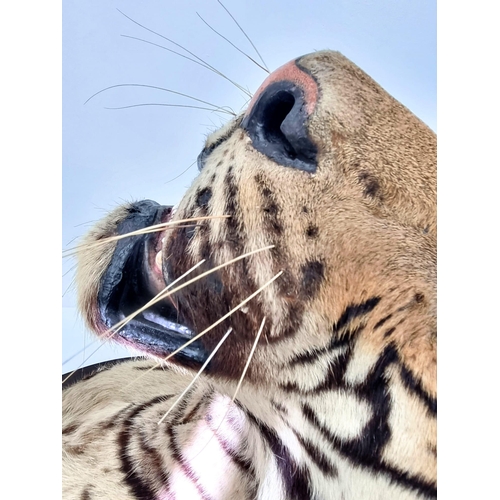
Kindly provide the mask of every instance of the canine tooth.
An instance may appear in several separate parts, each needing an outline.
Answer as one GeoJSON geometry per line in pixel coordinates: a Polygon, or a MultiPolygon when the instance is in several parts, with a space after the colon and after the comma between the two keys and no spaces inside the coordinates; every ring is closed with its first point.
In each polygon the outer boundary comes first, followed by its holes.
{"type": "Polygon", "coordinates": [[[249,313],[248,312],[248,308],[249,307],[245,306],[240,309],[242,313],[243,312],[245,314],[249,313]]]}
{"type": "Polygon", "coordinates": [[[158,269],[161,270],[162,268],[162,251],[160,250],[156,255],[155,259],[155,263],[158,269]]]}

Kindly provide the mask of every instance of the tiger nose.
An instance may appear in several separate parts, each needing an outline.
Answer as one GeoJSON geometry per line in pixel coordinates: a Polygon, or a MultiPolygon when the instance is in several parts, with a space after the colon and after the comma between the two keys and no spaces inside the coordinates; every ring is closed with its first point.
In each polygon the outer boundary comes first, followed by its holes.
{"type": "Polygon", "coordinates": [[[271,74],[256,92],[242,121],[242,128],[246,130],[256,150],[262,153],[280,165],[291,167],[310,172],[315,172],[317,165],[317,150],[316,146],[309,136],[307,126],[309,118],[315,108],[318,97],[318,85],[311,75],[302,70],[296,60],[288,63],[271,74]]]}

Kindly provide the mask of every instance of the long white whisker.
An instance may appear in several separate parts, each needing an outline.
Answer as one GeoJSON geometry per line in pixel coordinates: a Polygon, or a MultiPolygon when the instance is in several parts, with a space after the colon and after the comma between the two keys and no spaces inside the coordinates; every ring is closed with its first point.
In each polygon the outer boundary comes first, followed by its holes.
{"type": "Polygon", "coordinates": [[[252,41],[234,17],[230,12],[224,5],[220,0],[218,0],[218,2],[224,9],[233,20],[238,27],[244,35],[248,40],[258,55],[268,73],[269,73],[269,70],[266,64],[261,55],[252,41]]]}
{"type": "Polygon", "coordinates": [[[97,342],[100,339],[96,338],[87,346],[84,346],[84,347],[80,349],[68,358],[67,359],[63,361],[62,366],[63,366],[73,359],[78,355],[85,351],[86,349],[97,342]]]}
{"type": "Polygon", "coordinates": [[[139,314],[153,305],[159,301],[165,298],[183,287],[183,286],[177,288],[169,292],[170,289],[176,284],[201,265],[206,261],[203,259],[187,271],[179,277],[178,277],[151,299],[143,306],[132,313],[125,318],[121,320],[108,330],[110,333],[109,338],[104,340],[108,340],[113,336],[135,317],[139,314]]]}
{"type": "Polygon", "coordinates": [[[247,58],[261,69],[269,74],[270,73],[268,69],[260,64],[254,59],[245,52],[238,47],[227,38],[216,30],[198,13],[197,14],[199,18],[213,31],[227,42],[242,54],[247,57],[247,58]]]}
{"type": "Polygon", "coordinates": [[[190,164],[188,167],[179,174],[168,181],[165,182],[165,184],[169,183],[175,180],[180,177],[186,172],[195,164],[197,163],[197,160],[196,160],[190,164]]]}
{"type": "Polygon", "coordinates": [[[279,277],[284,272],[281,271],[278,273],[256,291],[249,296],[229,312],[211,325],[206,329],[191,339],[182,346],[163,359],[163,361],[166,361],[175,355],[189,345],[205,334],[226,319],[242,307],[257,295],[279,277]]]}
{"type": "Polygon", "coordinates": [[[272,246],[267,247],[249,252],[233,259],[217,266],[171,290],[172,285],[178,282],[197,267],[202,264],[204,260],[200,262],[195,266],[171,283],[166,288],[161,291],[144,306],[119,322],[108,330],[108,332],[112,332],[110,336],[111,337],[139,313],[155,304],[155,303],[168,297],[174,294],[183,288],[224,267],[226,267],[237,261],[247,257],[255,253],[272,248],[272,246]]]}
{"type": "MultiPolygon", "coordinates": [[[[218,70],[189,50],[165,36],[139,23],[128,16],[118,9],[117,9],[122,15],[128,19],[142,28],[166,40],[176,46],[180,48],[189,54],[202,63],[206,67],[223,78],[227,80],[235,86],[240,90],[250,96],[252,95],[245,89],[240,85],[230,79],[218,70]]],[[[162,47],[173,52],[165,47],[162,47]]],[[[134,38],[133,36],[128,38],[134,38]]]]}
{"type": "Polygon", "coordinates": [[[178,403],[184,396],[196,381],[203,372],[208,364],[224,342],[228,336],[232,331],[232,327],[230,327],[222,338],[199,370],[188,385],[175,401],[164,415],[158,422],[159,426],[163,421],[178,403]]]}
{"type": "Polygon", "coordinates": [[[82,244],[76,246],[62,251],[64,252],[62,253],[73,252],[82,248],[93,248],[126,238],[132,236],[146,234],[160,231],[176,225],[197,221],[209,220],[219,218],[230,218],[230,215],[222,215],[220,216],[206,216],[183,219],[161,223],[124,234],[112,236],[92,243],[82,244]]]}
{"type": "Polygon", "coordinates": [[[265,324],[266,318],[264,317],[262,321],[255,340],[249,355],[246,363],[244,369],[240,378],[231,402],[233,403],[240,388],[247,371],[257,345],[263,330],[265,324]]]}
{"type": "Polygon", "coordinates": [[[120,110],[133,108],[140,107],[154,106],[165,107],[186,108],[202,110],[211,111],[217,113],[217,112],[224,113],[234,116],[235,114],[221,108],[217,109],[191,105],[176,104],[164,103],[141,103],[137,104],[113,107],[104,107],[104,109],[111,110],[120,110]]]}
{"type": "Polygon", "coordinates": [[[158,90],[182,96],[187,98],[210,106],[217,110],[221,110],[225,112],[229,112],[221,107],[200,99],[194,97],[186,94],[169,89],[162,87],[145,84],[127,83],[125,84],[118,84],[107,87],[97,92],[87,99],[84,104],[85,104],[95,97],[101,93],[114,88],[123,87],[141,87],[158,90]]]}
{"type": "Polygon", "coordinates": [[[257,334],[246,363],[232,398],[230,404],[227,409],[218,426],[212,433],[208,440],[201,450],[193,457],[190,457],[190,460],[193,460],[204,451],[211,441],[217,434],[222,424],[226,418],[228,414],[231,407],[235,400],[249,366],[251,360],[263,330],[265,324],[266,318],[264,317],[262,321],[257,334]]]}
{"type": "Polygon", "coordinates": [[[134,317],[145,309],[159,300],[158,297],[193,271],[203,263],[206,261],[203,259],[178,278],[168,285],[165,289],[161,291],[142,308],[128,316],[123,320],[122,320],[104,333],[104,338],[101,339],[102,343],[88,356],[83,360],[81,364],[62,381],[63,384],[67,380],[79,369],[108,341],[127,323],[134,317]]]}
{"type": "MultiPolygon", "coordinates": [[[[206,63],[198,61],[167,47],[163,45],[158,44],[145,39],[133,36],[122,34],[122,37],[131,39],[143,42],[147,44],[152,45],[170,52],[201,66],[208,70],[213,71],[206,63]]],[[[167,39],[169,42],[174,43],[173,41],[167,39]]],[[[141,25],[139,25],[145,29],[148,29],[141,25]]],[[[162,36],[154,32],[152,32],[160,36],[162,36]]],[[[181,49],[186,50],[182,46],[181,49]]]]}
{"type": "Polygon", "coordinates": [[[128,384],[124,389],[135,383],[151,371],[161,366],[162,363],[167,361],[173,356],[198,339],[207,333],[242,307],[278,278],[283,272],[282,270],[257,290],[245,299],[228,313],[194,337],[180,347],[165,358],[158,362],[149,369],[142,374],[133,381],[128,384]]]}

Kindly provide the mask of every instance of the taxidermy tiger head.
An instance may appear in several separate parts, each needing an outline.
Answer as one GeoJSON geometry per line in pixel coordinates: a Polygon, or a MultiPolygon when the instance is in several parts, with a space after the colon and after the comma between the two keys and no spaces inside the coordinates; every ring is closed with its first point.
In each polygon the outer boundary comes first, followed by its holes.
{"type": "Polygon", "coordinates": [[[233,330],[206,368],[206,377],[237,379],[241,374],[263,320],[264,324],[244,382],[273,391],[307,391],[319,384],[357,383],[372,370],[382,355],[400,363],[411,382],[432,401],[436,394],[436,136],[429,128],[350,61],[337,52],[324,51],[306,55],[284,65],[269,76],[255,94],[246,111],[209,136],[198,158],[199,174],[176,209],[150,201],[138,201],[117,208],[88,234],[80,251],[77,278],[80,308],[90,328],[97,334],[187,369],[199,368],[228,329],[233,330]],[[328,362],[308,366],[307,360],[339,347],[339,370],[329,370],[328,362]],[[140,309],[167,286],[173,292],[144,310],[140,309]],[[111,240],[107,238],[153,227],[152,231],[111,240]],[[127,324],[118,323],[133,313],[127,324]]]}

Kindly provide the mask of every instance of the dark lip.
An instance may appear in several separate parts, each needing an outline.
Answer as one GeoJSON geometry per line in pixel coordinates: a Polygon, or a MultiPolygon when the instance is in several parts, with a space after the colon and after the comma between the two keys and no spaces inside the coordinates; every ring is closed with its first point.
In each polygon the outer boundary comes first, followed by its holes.
{"type": "MultiPolygon", "coordinates": [[[[132,236],[118,241],[110,263],[102,278],[98,296],[98,306],[102,322],[107,330],[111,328],[124,318],[133,313],[146,304],[166,285],[160,272],[155,266],[155,256],[161,244],[162,231],[147,234],[132,236]]],[[[195,332],[177,319],[177,311],[170,300],[166,299],[156,303],[137,315],[113,335],[113,340],[148,354],[164,358],[176,351],[195,336],[195,332]]],[[[128,216],[117,226],[117,234],[123,234],[167,221],[171,218],[172,207],[160,205],[152,200],[145,200],[131,205],[128,216]]],[[[195,341],[172,357],[185,365],[197,365],[202,363],[208,358],[204,348],[200,341],[195,341]]]]}

